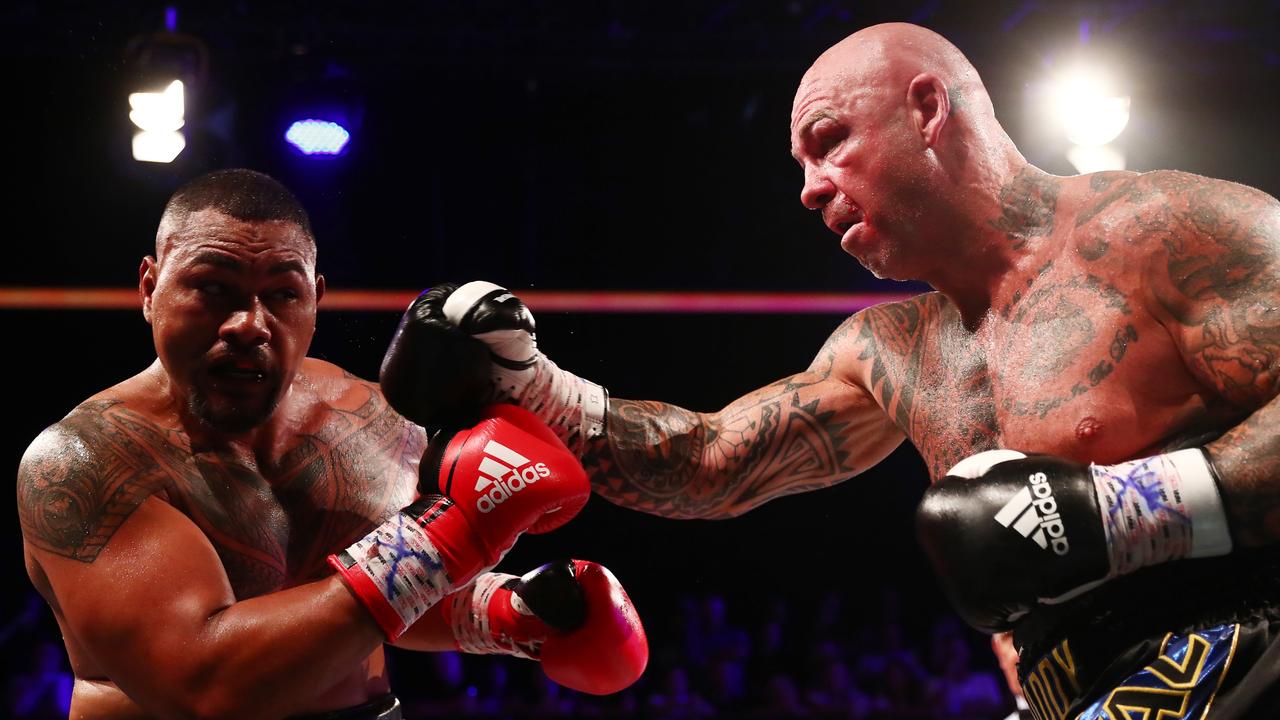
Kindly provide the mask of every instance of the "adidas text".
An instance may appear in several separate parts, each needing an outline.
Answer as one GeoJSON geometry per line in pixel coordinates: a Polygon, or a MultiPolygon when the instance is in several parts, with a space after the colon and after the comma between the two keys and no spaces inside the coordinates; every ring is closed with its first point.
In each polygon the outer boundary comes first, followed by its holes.
{"type": "Polygon", "coordinates": [[[491,487],[478,498],[476,505],[479,512],[488,513],[512,495],[521,491],[528,485],[535,483],[538,479],[548,477],[550,472],[546,464],[541,461],[512,471],[509,475],[495,479],[491,487]]]}
{"type": "Polygon", "coordinates": [[[994,517],[1004,527],[1011,527],[1023,536],[1033,540],[1042,548],[1050,549],[1059,556],[1068,554],[1070,548],[1064,525],[1058,512],[1057,503],[1046,475],[1041,471],[1028,476],[1028,485],[1017,492],[994,517]]]}

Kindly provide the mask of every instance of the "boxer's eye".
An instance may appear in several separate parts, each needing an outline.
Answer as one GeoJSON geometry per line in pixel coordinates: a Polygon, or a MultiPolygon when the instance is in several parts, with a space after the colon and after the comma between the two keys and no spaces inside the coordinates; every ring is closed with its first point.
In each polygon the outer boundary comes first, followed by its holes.
{"type": "Polygon", "coordinates": [[[200,292],[206,295],[215,296],[222,296],[226,294],[226,287],[220,283],[204,283],[199,288],[200,292]]]}
{"type": "Polygon", "coordinates": [[[834,123],[822,122],[815,129],[814,135],[817,142],[820,157],[824,157],[843,142],[847,135],[842,128],[834,123]]]}
{"type": "Polygon", "coordinates": [[[272,298],[280,300],[295,300],[300,297],[299,293],[290,288],[284,288],[273,292],[271,295],[272,298]]]}

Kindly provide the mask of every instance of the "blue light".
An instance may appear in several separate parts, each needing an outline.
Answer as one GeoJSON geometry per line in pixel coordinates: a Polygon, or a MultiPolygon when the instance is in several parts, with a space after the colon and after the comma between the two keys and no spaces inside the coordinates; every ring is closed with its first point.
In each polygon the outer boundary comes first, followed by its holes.
{"type": "Polygon", "coordinates": [[[302,153],[309,155],[336,155],[342,152],[350,138],[350,133],[339,124],[331,121],[312,119],[306,119],[293,122],[285,133],[285,139],[302,153]]]}

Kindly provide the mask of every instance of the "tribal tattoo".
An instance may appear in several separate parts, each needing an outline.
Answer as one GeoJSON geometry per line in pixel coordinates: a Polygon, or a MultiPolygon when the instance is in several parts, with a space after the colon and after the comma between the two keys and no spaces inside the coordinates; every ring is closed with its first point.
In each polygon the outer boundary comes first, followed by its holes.
{"type": "Polygon", "coordinates": [[[324,424],[314,433],[299,436],[297,444],[270,467],[257,467],[254,462],[219,450],[191,448],[185,433],[159,426],[115,400],[87,402],[36,440],[21,466],[18,485],[19,512],[25,538],[43,550],[91,564],[123,522],[148,496],[157,495],[191,518],[204,531],[217,550],[238,597],[250,597],[279,589],[290,581],[323,576],[325,556],[362,536],[372,525],[411,500],[416,478],[416,465],[426,444],[423,434],[390,410],[372,385],[364,384],[369,397],[355,409],[328,408],[324,424]]]}
{"type": "Polygon", "coordinates": [[[951,466],[971,453],[995,447],[998,430],[985,354],[962,325],[957,310],[940,293],[929,293],[905,302],[877,306],[864,311],[857,344],[859,360],[870,363],[870,389],[876,399],[921,454],[933,478],[941,477],[951,466]]]}
{"type": "Polygon", "coordinates": [[[161,468],[183,454],[184,440],[177,434],[149,426],[150,437],[138,438],[131,431],[130,424],[114,421],[129,412],[114,401],[97,401],[85,403],[59,423],[44,432],[31,447],[20,468],[17,488],[19,516],[25,539],[44,550],[87,563],[92,562],[125,519],[148,497],[167,491],[172,479],[161,468]]]}
{"type": "Polygon", "coordinates": [[[901,437],[866,392],[837,378],[833,368],[842,345],[856,335],[857,315],[837,329],[808,371],[777,381],[738,400],[718,413],[695,413],[666,403],[612,399],[606,437],[595,440],[584,458],[597,493],[618,504],[669,517],[733,517],[776,497],[828,487],[868,467],[900,442],[901,437]]]}

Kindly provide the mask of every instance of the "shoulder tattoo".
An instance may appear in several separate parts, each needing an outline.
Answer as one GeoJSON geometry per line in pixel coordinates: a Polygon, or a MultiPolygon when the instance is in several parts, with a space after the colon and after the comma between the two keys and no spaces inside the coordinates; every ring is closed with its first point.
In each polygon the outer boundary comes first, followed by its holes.
{"type": "Polygon", "coordinates": [[[27,451],[19,469],[17,496],[20,523],[25,540],[46,551],[91,564],[121,525],[146,498],[165,488],[171,475],[165,469],[186,455],[180,440],[113,401],[94,401],[81,406],[39,436],[27,451]]]}

